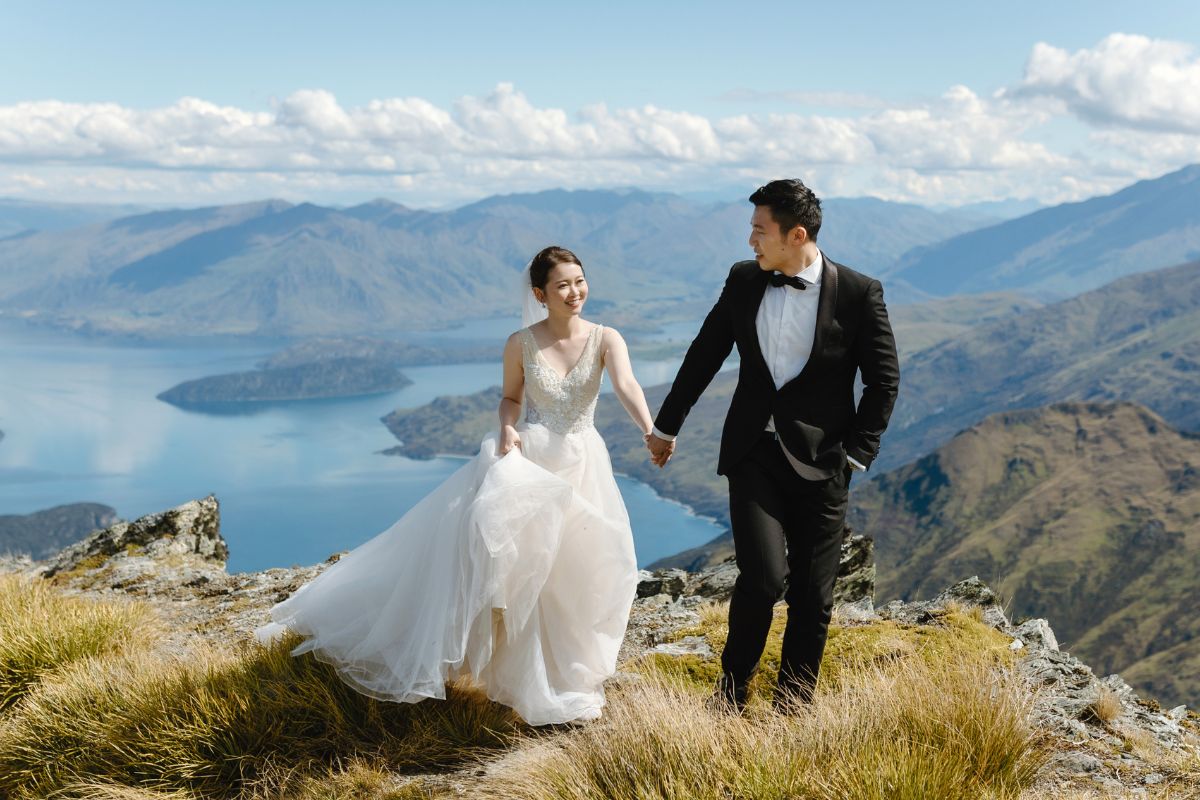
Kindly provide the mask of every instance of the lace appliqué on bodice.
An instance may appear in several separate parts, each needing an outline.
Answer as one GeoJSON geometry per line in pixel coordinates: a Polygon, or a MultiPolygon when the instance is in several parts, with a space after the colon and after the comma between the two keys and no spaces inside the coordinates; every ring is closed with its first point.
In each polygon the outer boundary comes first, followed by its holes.
{"type": "Polygon", "coordinates": [[[601,326],[596,324],[589,333],[589,337],[577,362],[565,376],[560,376],[540,353],[532,333],[528,328],[521,329],[525,386],[525,422],[543,424],[551,431],[561,434],[576,433],[593,427],[595,410],[602,377],[602,368],[600,356],[601,326]]]}

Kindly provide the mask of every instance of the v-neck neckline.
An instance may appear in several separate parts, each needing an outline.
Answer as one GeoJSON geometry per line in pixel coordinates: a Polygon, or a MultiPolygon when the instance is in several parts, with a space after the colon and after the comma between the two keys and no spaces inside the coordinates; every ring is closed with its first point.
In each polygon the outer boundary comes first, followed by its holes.
{"type": "Polygon", "coordinates": [[[581,353],[574,364],[571,366],[565,374],[560,375],[554,367],[543,354],[531,329],[528,332],[536,354],[540,358],[545,366],[557,377],[559,381],[564,381],[571,376],[571,375],[583,360],[591,343],[592,338],[595,332],[600,326],[597,324],[593,324],[581,353]]]}

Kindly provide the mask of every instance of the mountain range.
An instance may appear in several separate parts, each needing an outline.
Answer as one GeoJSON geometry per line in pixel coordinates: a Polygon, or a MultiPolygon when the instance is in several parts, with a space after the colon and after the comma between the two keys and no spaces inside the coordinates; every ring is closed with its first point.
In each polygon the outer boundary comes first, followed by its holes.
{"type": "MultiPolygon", "coordinates": [[[[66,230],[24,234],[0,241],[0,312],[81,331],[158,338],[197,335],[315,336],[376,334],[420,327],[436,327],[516,307],[517,278],[530,256],[549,243],[568,243],[589,267],[593,310],[609,309],[610,320],[644,327],[675,319],[694,319],[708,308],[730,264],[747,253],[748,202],[702,206],[672,195],[637,191],[558,191],[494,197],[448,212],[418,211],[381,199],[343,210],[274,200],[231,206],[153,212],[66,230]]],[[[981,224],[981,218],[875,199],[827,200],[828,227],[821,240],[838,259],[877,271],[912,247],[937,241],[981,224]]],[[[907,290],[897,281],[897,297],[907,290]]]]}
{"type": "Polygon", "coordinates": [[[1060,642],[1071,652],[1090,661],[1103,674],[1120,671],[1129,682],[1170,703],[1200,703],[1200,582],[1200,435],[1179,432],[1158,415],[1132,403],[1075,402],[996,414],[965,430],[928,455],[853,489],[851,525],[875,538],[878,597],[907,599],[933,596],[947,580],[977,574],[1007,597],[1008,611],[1016,617],[1053,616],[1060,642]]]}
{"type": "Polygon", "coordinates": [[[897,262],[887,277],[903,280],[917,289],[938,296],[1002,290],[1028,292],[1045,299],[1061,299],[1092,289],[1121,277],[1200,258],[1200,165],[1193,165],[1158,178],[1140,181],[1111,195],[1054,206],[912,250],[897,262]]]}
{"type": "MultiPolygon", "coordinates": [[[[533,253],[550,242],[567,244],[588,264],[595,313],[605,309],[608,322],[632,331],[675,320],[696,320],[708,309],[730,263],[747,254],[747,202],[701,203],[671,194],[629,190],[547,191],[496,196],[450,211],[416,210],[382,199],[343,209],[273,200],[229,206],[156,211],[107,220],[114,208],[62,207],[0,201],[0,230],[42,222],[53,230],[20,232],[0,240],[0,312],[80,331],[154,338],[215,335],[303,337],[392,333],[418,327],[434,328],[513,307],[518,273],[533,253]],[[90,224],[62,229],[73,220],[90,224]]],[[[1042,209],[1004,222],[973,209],[942,211],[870,198],[829,198],[823,202],[825,222],[818,241],[833,259],[884,278],[892,305],[967,293],[1022,293],[1043,301],[1072,296],[1128,274],[1152,270],[1200,256],[1200,170],[1200,164],[1096,198],[1042,209]]]]}
{"type": "Polygon", "coordinates": [[[877,468],[885,470],[917,458],[992,412],[1069,400],[1128,400],[1144,404],[1179,428],[1200,430],[1200,261],[1186,264],[1130,276],[1073,298],[971,328],[938,345],[913,354],[903,365],[899,398],[883,441],[877,468]]]}
{"type": "Polygon", "coordinates": [[[4,198],[0,198],[0,239],[16,235],[28,235],[35,232],[62,230],[143,213],[151,209],[139,205],[123,204],[52,203],[4,198]]]}
{"type": "Polygon", "coordinates": [[[37,559],[44,558],[80,540],[93,531],[111,526],[118,520],[115,509],[105,505],[94,503],[76,503],[57,506],[27,514],[0,514],[0,554],[28,554],[37,559]]]}

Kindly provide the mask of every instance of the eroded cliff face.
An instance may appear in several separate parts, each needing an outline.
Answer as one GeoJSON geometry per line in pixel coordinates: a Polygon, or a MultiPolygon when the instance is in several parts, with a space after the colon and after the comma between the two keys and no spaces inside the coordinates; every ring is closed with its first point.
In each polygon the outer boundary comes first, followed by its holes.
{"type": "MultiPolygon", "coordinates": [[[[1183,706],[1164,711],[1154,700],[1139,697],[1118,674],[1100,678],[1090,667],[1060,649],[1051,625],[1044,619],[1010,621],[995,593],[975,576],[958,582],[928,601],[873,606],[874,568],[870,539],[854,535],[845,544],[833,625],[847,628],[888,623],[899,631],[939,626],[947,613],[966,611],[1008,641],[1013,666],[1035,697],[1035,723],[1056,752],[1039,780],[1046,792],[1056,787],[1093,788],[1108,793],[1135,792],[1176,780],[1161,754],[1200,758],[1200,718],[1183,706]]],[[[252,630],[268,621],[268,609],[338,560],[340,553],[319,564],[230,575],[224,569],[229,549],[220,534],[219,501],[211,496],[131,522],[112,525],[42,561],[13,556],[0,560],[0,571],[41,577],[66,593],[141,600],[152,605],[168,625],[162,648],[182,653],[196,637],[230,647],[253,639],[252,630]]],[[[702,613],[729,596],[738,571],[731,560],[698,572],[675,570],[643,571],[621,656],[622,665],[648,654],[716,662],[718,656],[703,636],[684,634],[701,626],[702,613]]]]}

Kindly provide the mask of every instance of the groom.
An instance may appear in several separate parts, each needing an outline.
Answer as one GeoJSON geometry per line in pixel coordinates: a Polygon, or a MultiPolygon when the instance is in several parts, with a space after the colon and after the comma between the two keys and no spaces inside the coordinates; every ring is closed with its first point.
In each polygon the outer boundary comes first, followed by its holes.
{"type": "Polygon", "coordinates": [[[783,596],[789,604],[774,704],[781,711],[811,700],[831,619],[833,586],[839,565],[850,473],[870,468],[898,394],[898,359],[880,282],[832,261],[816,245],[822,217],[819,199],[798,179],[771,181],[753,193],[750,244],[757,258],[734,264],[717,301],[688,350],[647,441],[655,464],[661,468],[669,459],[686,416],[736,344],[740,357],[738,381],[723,429],[717,472],[728,479],[731,524],[739,573],[730,602],[728,636],[714,700],[722,707],[742,710],[770,628],[774,604],[783,596]],[[856,408],[854,402],[855,373],[860,373],[865,387],[856,408]]]}

